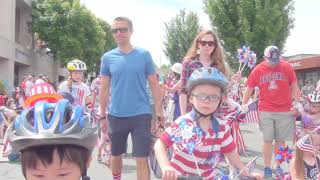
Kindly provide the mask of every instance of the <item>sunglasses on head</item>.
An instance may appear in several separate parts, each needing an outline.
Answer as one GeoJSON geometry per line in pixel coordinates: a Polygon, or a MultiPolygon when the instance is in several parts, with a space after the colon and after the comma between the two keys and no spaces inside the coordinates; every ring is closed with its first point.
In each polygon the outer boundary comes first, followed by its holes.
{"type": "Polygon", "coordinates": [[[115,28],[111,29],[111,32],[114,34],[116,34],[120,32],[121,33],[125,33],[129,31],[130,30],[126,27],[122,28],[115,28]]]}
{"type": "Polygon", "coordinates": [[[210,47],[214,46],[214,41],[198,41],[198,42],[201,46],[205,46],[208,45],[210,47]]]}

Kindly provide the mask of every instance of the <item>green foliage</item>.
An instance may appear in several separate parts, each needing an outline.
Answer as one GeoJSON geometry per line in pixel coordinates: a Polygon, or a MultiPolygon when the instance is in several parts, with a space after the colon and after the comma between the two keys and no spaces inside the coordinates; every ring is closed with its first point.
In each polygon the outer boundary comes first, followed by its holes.
{"type": "Polygon", "coordinates": [[[244,45],[249,45],[257,54],[257,63],[261,62],[265,48],[270,45],[276,45],[281,50],[282,50],[290,31],[293,27],[293,19],[292,14],[294,9],[293,0],[217,0],[204,0],[205,8],[206,13],[209,15],[212,24],[219,37],[229,59],[231,59],[230,64],[235,70],[239,66],[236,59],[236,50],[244,45]]]}
{"type": "Polygon", "coordinates": [[[180,13],[173,18],[168,22],[165,23],[165,29],[166,35],[164,43],[165,47],[164,52],[165,54],[168,58],[171,64],[173,64],[177,62],[181,62],[190,47],[191,46],[194,39],[200,30],[201,28],[199,24],[199,19],[195,12],[189,12],[187,15],[185,10],[180,10],[180,13]]]}
{"type": "Polygon", "coordinates": [[[111,33],[107,28],[109,25],[101,20],[98,20],[88,9],[81,5],[79,0],[37,0],[32,2],[32,22],[30,27],[31,31],[37,35],[39,39],[43,40],[49,51],[48,53],[52,54],[54,58],[60,60],[64,64],[71,60],[76,58],[84,60],[86,62],[89,72],[91,72],[96,69],[95,64],[100,64],[100,58],[103,52],[111,48],[112,43],[106,43],[106,38],[111,33]]]}
{"type": "Polygon", "coordinates": [[[170,71],[170,65],[163,64],[160,68],[160,73],[162,77],[162,78],[166,78],[168,75],[170,71]]]}
{"type": "Polygon", "coordinates": [[[6,91],[6,89],[2,82],[0,80],[0,94],[7,94],[6,91]]]}

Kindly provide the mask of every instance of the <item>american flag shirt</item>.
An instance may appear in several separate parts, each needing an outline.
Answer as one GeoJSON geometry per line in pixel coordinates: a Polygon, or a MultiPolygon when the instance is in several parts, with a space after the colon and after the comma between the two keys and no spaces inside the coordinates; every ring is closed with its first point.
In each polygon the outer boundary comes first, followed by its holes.
{"type": "Polygon", "coordinates": [[[58,88],[58,92],[68,92],[73,96],[74,100],[73,106],[74,105],[79,105],[85,108],[85,98],[91,95],[91,92],[89,86],[82,82],[79,84],[72,83],[71,90],[71,92],[67,85],[67,81],[64,81],[64,82],[60,84],[58,88]]]}
{"type": "Polygon", "coordinates": [[[231,135],[229,128],[225,121],[212,116],[212,126],[206,133],[201,129],[198,123],[196,112],[192,111],[180,117],[160,135],[160,139],[168,146],[173,146],[173,154],[170,165],[175,169],[178,174],[183,175],[198,175],[198,171],[197,167],[198,165],[201,176],[207,179],[213,179],[216,174],[215,167],[220,161],[221,154],[229,153],[235,150],[236,146],[231,135]]]}

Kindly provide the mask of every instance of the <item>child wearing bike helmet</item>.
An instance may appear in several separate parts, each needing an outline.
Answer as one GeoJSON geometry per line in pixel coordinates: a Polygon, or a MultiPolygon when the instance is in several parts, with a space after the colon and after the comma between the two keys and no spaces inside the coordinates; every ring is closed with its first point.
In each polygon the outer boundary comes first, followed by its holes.
{"type": "MultiPolygon", "coordinates": [[[[236,145],[224,120],[217,118],[214,113],[221,103],[226,97],[226,90],[228,82],[227,78],[218,70],[212,67],[203,67],[194,71],[188,80],[187,86],[189,99],[193,106],[192,111],[186,114],[181,116],[174,122],[165,131],[161,133],[160,137],[156,142],[154,147],[157,159],[162,170],[162,179],[176,179],[180,175],[184,176],[197,175],[208,179],[212,179],[218,176],[215,166],[219,163],[219,159],[223,153],[231,164],[239,170],[245,168],[236,150],[236,145]],[[173,145],[173,155],[171,161],[167,157],[167,148],[173,145]]],[[[248,171],[243,171],[242,175],[251,176],[248,171]]],[[[262,177],[258,174],[255,174],[256,177],[262,177]]]]}
{"type": "Polygon", "coordinates": [[[311,131],[317,127],[320,126],[320,92],[316,91],[311,91],[313,92],[309,92],[306,97],[304,97],[306,100],[306,102],[303,107],[298,102],[298,105],[294,106],[298,111],[301,115],[302,125],[302,129],[300,133],[304,134],[309,132],[310,131],[311,131]]]}
{"type": "Polygon", "coordinates": [[[70,74],[69,79],[61,83],[58,88],[58,92],[67,92],[71,94],[74,98],[74,102],[73,105],[79,105],[85,108],[87,112],[92,111],[93,107],[91,99],[91,92],[89,86],[87,85],[83,82],[84,76],[84,74],[87,69],[86,65],[83,61],[76,59],[71,61],[67,64],[67,68],[70,74]]]}
{"type": "Polygon", "coordinates": [[[97,137],[97,130],[96,126],[92,125],[87,114],[84,114],[82,106],[72,106],[67,99],[62,99],[55,103],[49,103],[46,101],[37,101],[34,106],[23,110],[21,114],[16,118],[15,122],[9,129],[8,134],[12,147],[15,152],[21,152],[21,166],[24,177],[28,180],[38,180],[42,179],[51,180],[86,180],[90,179],[87,175],[87,170],[91,160],[91,156],[97,137]]]}

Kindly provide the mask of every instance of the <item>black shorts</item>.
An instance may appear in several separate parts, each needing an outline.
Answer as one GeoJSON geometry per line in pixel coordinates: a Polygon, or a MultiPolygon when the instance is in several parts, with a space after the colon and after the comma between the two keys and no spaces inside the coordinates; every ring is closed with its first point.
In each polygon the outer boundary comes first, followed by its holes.
{"type": "Polygon", "coordinates": [[[109,114],[108,116],[109,126],[109,136],[111,143],[111,154],[114,156],[118,156],[126,153],[127,145],[127,141],[129,133],[131,133],[132,141],[132,152],[134,157],[147,157],[149,154],[151,139],[150,140],[151,132],[150,134],[151,122],[152,117],[151,114],[145,114],[129,117],[116,117],[109,114]]]}

